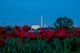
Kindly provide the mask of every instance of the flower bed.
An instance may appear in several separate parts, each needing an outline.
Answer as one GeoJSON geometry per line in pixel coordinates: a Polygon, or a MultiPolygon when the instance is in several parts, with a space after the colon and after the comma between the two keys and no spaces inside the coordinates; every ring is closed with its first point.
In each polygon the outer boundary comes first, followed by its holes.
{"type": "Polygon", "coordinates": [[[3,27],[0,27],[0,53],[69,53],[73,52],[78,53],[80,52],[80,30],[75,28],[74,28],[71,30],[70,31],[63,27],[59,29],[55,30],[48,30],[41,28],[43,29],[40,29],[38,33],[33,32],[29,32],[30,28],[29,26],[20,27],[16,26],[15,27],[10,30],[10,31],[3,27]]]}

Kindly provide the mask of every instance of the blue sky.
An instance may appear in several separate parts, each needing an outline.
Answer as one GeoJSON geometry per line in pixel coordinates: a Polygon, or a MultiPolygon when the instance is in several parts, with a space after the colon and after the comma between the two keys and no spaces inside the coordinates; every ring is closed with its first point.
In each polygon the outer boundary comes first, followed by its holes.
{"type": "Polygon", "coordinates": [[[0,0],[0,25],[14,25],[12,26],[17,25],[25,25],[25,24],[29,25],[40,24],[40,16],[42,15],[44,19],[44,24],[49,25],[53,24],[58,17],[62,16],[66,16],[71,18],[72,20],[73,18],[74,23],[76,26],[80,26],[79,21],[80,23],[80,0],[0,0]]]}

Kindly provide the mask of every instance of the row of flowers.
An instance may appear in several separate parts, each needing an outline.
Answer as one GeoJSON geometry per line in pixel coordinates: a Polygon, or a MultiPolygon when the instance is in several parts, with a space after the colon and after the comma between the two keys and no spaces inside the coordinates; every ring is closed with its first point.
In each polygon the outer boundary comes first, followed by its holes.
{"type": "Polygon", "coordinates": [[[24,38],[35,39],[43,39],[49,41],[51,41],[54,37],[55,39],[55,37],[60,39],[69,38],[76,36],[78,36],[79,38],[80,34],[80,30],[75,28],[74,28],[70,31],[63,27],[59,29],[55,30],[47,30],[43,28],[39,29],[39,33],[31,32],[29,32],[30,28],[31,27],[24,25],[26,26],[21,27],[17,26],[14,27],[14,30],[10,31],[7,31],[7,29],[3,27],[0,27],[0,45],[2,46],[4,44],[4,40],[12,38],[18,37],[22,39],[24,38]]]}

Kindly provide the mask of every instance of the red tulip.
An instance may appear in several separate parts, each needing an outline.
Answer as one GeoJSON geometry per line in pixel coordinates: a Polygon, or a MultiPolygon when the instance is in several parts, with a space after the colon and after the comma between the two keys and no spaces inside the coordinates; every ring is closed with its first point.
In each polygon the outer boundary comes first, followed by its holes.
{"type": "Polygon", "coordinates": [[[6,32],[6,30],[5,29],[0,27],[0,34],[5,34],[6,32]]]}
{"type": "Polygon", "coordinates": [[[13,36],[14,37],[18,37],[19,35],[19,31],[16,30],[12,32],[13,36]]]}
{"type": "Polygon", "coordinates": [[[19,26],[15,25],[15,30],[20,31],[21,29],[19,26]]]}
{"type": "Polygon", "coordinates": [[[30,32],[29,31],[28,36],[30,39],[36,39],[37,37],[38,36],[34,33],[30,32]]]}
{"type": "Polygon", "coordinates": [[[44,39],[48,38],[47,37],[47,31],[45,29],[41,29],[40,31],[40,35],[39,38],[44,39]]]}
{"type": "Polygon", "coordinates": [[[46,30],[44,29],[40,29],[40,34],[46,33],[46,30]]]}
{"type": "Polygon", "coordinates": [[[80,30],[78,29],[73,29],[72,31],[74,35],[78,36],[79,38],[80,36],[80,30]]]}
{"type": "Polygon", "coordinates": [[[68,38],[70,35],[66,29],[64,28],[62,28],[57,32],[56,37],[60,38],[58,39],[68,38]]]}
{"type": "Polygon", "coordinates": [[[4,46],[5,44],[4,40],[0,40],[0,46],[4,46]]]}
{"type": "Polygon", "coordinates": [[[52,39],[51,38],[47,38],[47,40],[49,43],[52,39]]]}
{"type": "Polygon", "coordinates": [[[23,37],[24,38],[28,38],[29,36],[28,37],[28,32],[23,32],[22,38],[23,37]]]}
{"type": "Polygon", "coordinates": [[[51,30],[47,31],[47,37],[51,38],[55,37],[56,33],[56,31],[52,31],[51,30]]]}
{"type": "Polygon", "coordinates": [[[47,37],[47,33],[42,33],[44,34],[40,34],[39,37],[41,39],[46,39],[47,37]]]}
{"type": "Polygon", "coordinates": [[[47,40],[49,41],[53,40],[51,39],[54,38],[56,34],[56,31],[54,31],[48,30],[47,33],[47,40]]]}
{"type": "Polygon", "coordinates": [[[26,25],[22,27],[24,28],[23,29],[25,32],[29,30],[30,28],[30,27],[26,25]]]}
{"type": "Polygon", "coordinates": [[[7,39],[12,38],[12,36],[10,32],[8,33],[6,33],[4,38],[7,39]]]}
{"type": "Polygon", "coordinates": [[[11,32],[12,37],[15,38],[13,37],[18,37],[18,36],[14,30],[13,32],[11,32]]]}
{"type": "Polygon", "coordinates": [[[17,33],[20,38],[23,38],[25,34],[25,32],[24,31],[21,31],[17,32],[17,33]]]}

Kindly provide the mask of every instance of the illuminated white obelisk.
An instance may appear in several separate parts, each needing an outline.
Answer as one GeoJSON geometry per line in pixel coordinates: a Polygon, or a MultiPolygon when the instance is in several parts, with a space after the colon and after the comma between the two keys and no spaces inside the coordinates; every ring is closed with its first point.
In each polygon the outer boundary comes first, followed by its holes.
{"type": "Polygon", "coordinates": [[[41,15],[41,27],[43,27],[43,17],[41,15]]]}

